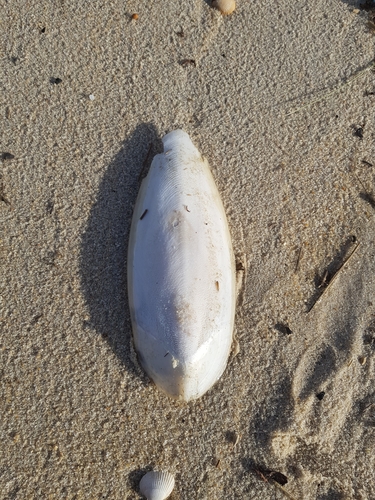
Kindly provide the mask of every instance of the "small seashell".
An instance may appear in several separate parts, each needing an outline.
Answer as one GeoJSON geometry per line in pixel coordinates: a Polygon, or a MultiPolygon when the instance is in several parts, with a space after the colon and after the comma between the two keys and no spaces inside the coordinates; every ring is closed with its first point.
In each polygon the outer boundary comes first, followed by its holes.
{"type": "Polygon", "coordinates": [[[142,478],[139,485],[140,493],[145,496],[147,500],[164,500],[168,498],[172,491],[174,487],[175,483],[174,477],[171,473],[167,472],[159,471],[152,471],[145,474],[142,478]]]}
{"type": "Polygon", "coordinates": [[[141,365],[159,388],[170,396],[187,401],[200,397],[220,378],[226,366],[232,342],[236,294],[235,266],[229,229],[222,202],[207,162],[193,144],[187,133],[181,130],[176,130],[163,137],[164,152],[154,158],[147,177],[143,181],[135,207],[129,241],[128,260],[128,294],[135,346],[141,365]]]}
{"type": "Polygon", "coordinates": [[[213,0],[212,5],[214,7],[220,11],[223,15],[228,15],[232,13],[235,9],[236,5],[234,0],[213,0]]]}

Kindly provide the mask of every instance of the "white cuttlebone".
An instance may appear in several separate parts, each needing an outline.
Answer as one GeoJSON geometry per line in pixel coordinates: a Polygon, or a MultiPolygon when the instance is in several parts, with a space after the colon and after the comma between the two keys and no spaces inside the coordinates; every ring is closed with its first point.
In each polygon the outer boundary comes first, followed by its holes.
{"type": "Polygon", "coordinates": [[[164,500],[168,498],[172,492],[174,488],[175,482],[174,477],[171,473],[162,471],[150,471],[143,476],[141,480],[139,485],[140,493],[145,496],[147,500],[164,500]]]}
{"type": "Polygon", "coordinates": [[[170,396],[187,401],[200,397],[219,379],[225,369],[232,341],[236,294],[235,285],[235,267],[230,234],[222,202],[207,162],[192,143],[187,133],[177,129],[163,137],[164,153],[155,156],[147,176],[142,183],[134,211],[128,249],[128,292],[135,347],[143,368],[159,388],[170,396]]]}

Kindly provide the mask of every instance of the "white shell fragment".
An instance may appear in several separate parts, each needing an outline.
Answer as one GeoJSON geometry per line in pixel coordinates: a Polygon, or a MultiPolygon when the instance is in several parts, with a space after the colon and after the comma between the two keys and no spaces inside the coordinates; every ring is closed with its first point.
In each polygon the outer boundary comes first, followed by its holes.
{"type": "Polygon", "coordinates": [[[207,162],[192,143],[188,135],[183,130],[176,130],[163,137],[164,152],[154,158],[147,177],[143,181],[134,210],[128,250],[128,292],[135,347],[141,364],[158,387],[168,395],[188,401],[200,397],[219,379],[225,368],[231,347],[235,306],[235,268],[229,229],[221,200],[207,162]]]}
{"type": "Polygon", "coordinates": [[[152,471],[145,474],[142,478],[139,485],[140,493],[145,496],[147,500],[164,500],[168,498],[174,488],[175,482],[173,475],[168,472],[156,471],[152,471]]]}
{"type": "Polygon", "coordinates": [[[234,0],[213,0],[212,5],[216,8],[224,15],[228,15],[232,13],[235,9],[236,5],[234,0]]]}

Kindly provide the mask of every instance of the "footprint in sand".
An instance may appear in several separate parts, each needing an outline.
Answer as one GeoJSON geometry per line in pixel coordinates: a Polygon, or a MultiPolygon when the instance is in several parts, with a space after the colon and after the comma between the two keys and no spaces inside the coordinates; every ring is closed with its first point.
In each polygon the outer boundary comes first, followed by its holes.
{"type": "Polygon", "coordinates": [[[321,453],[332,453],[345,437],[346,445],[353,454],[361,439],[358,433],[365,433],[368,426],[375,426],[375,418],[371,417],[371,410],[375,415],[373,370],[375,355],[375,249],[374,241],[375,222],[370,222],[365,235],[349,264],[341,269],[333,283],[299,326],[308,342],[308,346],[298,363],[291,386],[291,395],[294,406],[294,418],[290,419],[290,427],[284,432],[275,432],[271,438],[272,449],[277,455],[286,457],[295,453],[298,447],[314,447],[321,453]]]}

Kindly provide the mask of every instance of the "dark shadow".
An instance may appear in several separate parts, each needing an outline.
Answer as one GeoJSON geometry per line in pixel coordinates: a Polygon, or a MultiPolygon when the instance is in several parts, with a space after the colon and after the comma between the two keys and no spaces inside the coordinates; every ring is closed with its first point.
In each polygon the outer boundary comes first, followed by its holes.
{"type": "Polygon", "coordinates": [[[369,347],[370,348],[375,349],[375,320],[371,320],[367,327],[366,328],[363,335],[363,343],[364,345],[369,347]]]}
{"type": "Polygon", "coordinates": [[[372,318],[367,325],[364,331],[363,336],[363,341],[364,345],[369,346],[374,348],[375,346],[375,322],[374,315],[375,317],[374,313],[371,317],[372,318]]]}
{"type": "Polygon", "coordinates": [[[349,318],[347,322],[346,328],[338,330],[335,333],[333,340],[333,344],[336,350],[336,354],[340,357],[341,362],[349,357],[349,355],[353,342],[355,334],[356,322],[355,324],[354,320],[352,325],[349,318]]]}
{"type": "Polygon", "coordinates": [[[325,391],[319,392],[322,385],[326,382],[342,363],[346,361],[350,355],[357,327],[355,318],[349,313],[343,324],[333,335],[332,343],[325,346],[314,363],[313,368],[310,374],[306,379],[304,386],[299,395],[299,399],[307,399],[312,393],[316,394],[317,398],[321,401],[325,395],[325,391]]]}
{"type": "Polygon", "coordinates": [[[365,11],[369,11],[373,9],[375,9],[375,0],[342,0],[343,3],[355,8],[358,8],[365,11]]]}
{"type": "Polygon", "coordinates": [[[346,498],[347,498],[345,494],[341,492],[334,491],[333,489],[330,489],[327,493],[320,495],[317,498],[317,500],[343,500],[346,498]]]}
{"type": "Polygon", "coordinates": [[[370,193],[366,192],[360,192],[359,195],[360,198],[367,203],[374,209],[375,209],[375,200],[374,196],[370,193]]]}
{"type": "Polygon", "coordinates": [[[133,209],[139,189],[142,173],[147,172],[154,155],[162,150],[161,141],[153,124],[140,124],[125,141],[121,149],[114,158],[104,174],[82,239],[80,264],[81,286],[90,314],[89,320],[83,322],[83,327],[95,332],[105,338],[115,353],[128,370],[140,376],[144,382],[148,380],[133,360],[131,354],[131,326],[127,300],[127,283],[126,268],[128,239],[133,209]]]}
{"type": "Polygon", "coordinates": [[[275,329],[280,333],[284,335],[290,335],[293,333],[292,331],[287,324],[281,323],[276,323],[274,326],[275,329]]]}
{"type": "MultiPolygon", "coordinates": [[[[316,357],[311,355],[308,362],[308,368],[304,368],[305,374],[304,385],[298,397],[301,399],[307,399],[311,394],[315,394],[319,400],[323,399],[325,392],[321,392],[324,387],[325,382],[331,378],[338,368],[348,361],[353,354],[353,347],[361,319],[361,313],[354,308],[348,307],[338,309],[339,313],[332,311],[328,304],[326,307],[329,338],[320,346],[316,357]]],[[[355,296],[356,304],[362,304],[366,285],[363,277],[367,276],[363,273],[359,273],[354,277],[352,277],[350,281],[340,294],[343,299],[355,296]]],[[[371,339],[368,332],[364,331],[363,342],[371,343],[371,339]]]]}
{"type": "Polygon", "coordinates": [[[154,467],[148,466],[147,467],[140,469],[136,469],[128,474],[128,482],[131,489],[137,493],[139,493],[139,483],[143,476],[148,472],[152,471],[154,467]]]}
{"type": "Polygon", "coordinates": [[[317,273],[314,279],[316,290],[307,302],[307,308],[306,312],[309,312],[314,306],[324,292],[325,288],[327,288],[330,282],[339,271],[344,264],[346,260],[350,255],[357,241],[355,236],[349,236],[338,251],[327,268],[320,273],[317,273]]]}
{"type": "Polygon", "coordinates": [[[250,424],[250,432],[254,434],[255,439],[259,448],[267,449],[269,446],[270,435],[277,431],[282,431],[288,429],[294,417],[294,401],[292,393],[292,384],[289,377],[285,377],[278,385],[273,392],[270,398],[262,402],[259,406],[259,410],[253,421],[250,424]]]}
{"type": "Polygon", "coordinates": [[[367,30],[367,31],[371,33],[375,33],[375,0],[342,0],[342,2],[352,8],[360,9],[361,13],[361,17],[363,18],[364,22],[364,26],[367,30]]]}
{"type": "Polygon", "coordinates": [[[234,431],[229,430],[225,432],[225,437],[226,441],[233,444],[234,443],[236,443],[237,439],[237,433],[234,431]]]}
{"type": "Polygon", "coordinates": [[[375,348],[375,336],[373,331],[370,335],[370,333],[366,333],[363,337],[363,341],[364,345],[370,346],[373,348],[375,348]]]}
{"type": "Polygon", "coordinates": [[[267,482],[271,480],[274,481],[283,486],[288,483],[288,478],[282,473],[269,468],[260,463],[256,463],[253,458],[245,458],[241,460],[244,470],[253,474],[259,479],[264,482],[267,482]]]}
{"type": "Polygon", "coordinates": [[[300,399],[305,399],[309,397],[313,393],[317,392],[322,384],[326,381],[335,370],[336,368],[336,355],[334,350],[329,344],[320,354],[317,360],[316,360],[314,368],[311,374],[307,379],[305,384],[299,396],[300,399]]]}

